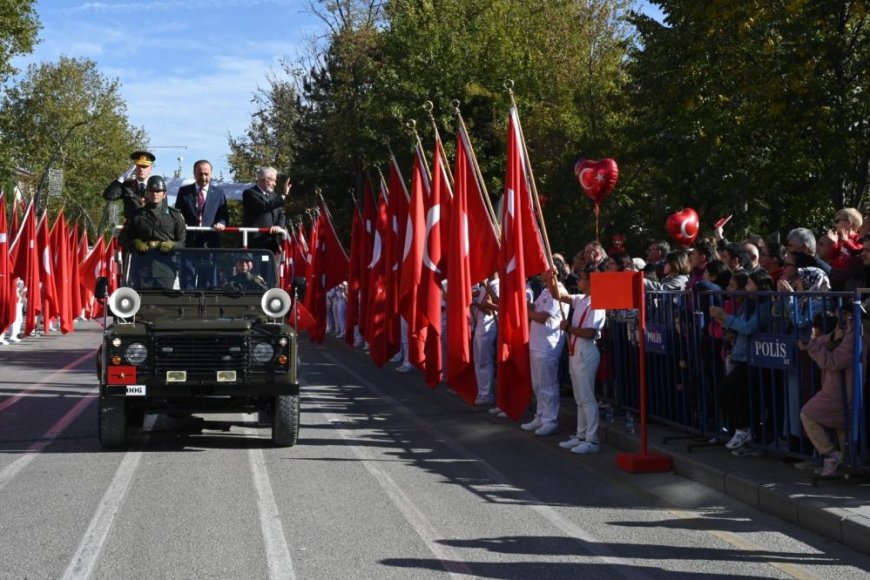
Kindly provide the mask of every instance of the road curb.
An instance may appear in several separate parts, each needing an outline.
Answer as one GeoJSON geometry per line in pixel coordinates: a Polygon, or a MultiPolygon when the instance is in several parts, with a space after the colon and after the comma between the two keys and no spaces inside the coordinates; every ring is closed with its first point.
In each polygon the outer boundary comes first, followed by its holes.
{"type": "MultiPolygon", "coordinates": [[[[751,506],[805,529],[842,543],[870,555],[870,518],[852,512],[830,504],[819,497],[825,492],[813,493],[817,488],[809,486],[809,474],[805,483],[774,481],[769,478],[742,471],[729,471],[693,457],[690,452],[682,451],[671,446],[648,444],[649,451],[669,455],[673,461],[673,470],[676,474],[704,485],[751,506]]],[[[639,439],[614,423],[600,426],[601,441],[621,451],[634,452],[639,450],[639,439]]]]}

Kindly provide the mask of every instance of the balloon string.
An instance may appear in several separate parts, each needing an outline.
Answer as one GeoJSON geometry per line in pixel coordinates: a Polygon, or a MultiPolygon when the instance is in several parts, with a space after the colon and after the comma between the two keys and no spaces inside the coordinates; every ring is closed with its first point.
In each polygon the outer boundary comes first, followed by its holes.
{"type": "Polygon", "coordinates": [[[599,223],[600,205],[596,202],[594,206],[595,223],[596,233],[596,241],[600,243],[599,228],[599,223]]]}

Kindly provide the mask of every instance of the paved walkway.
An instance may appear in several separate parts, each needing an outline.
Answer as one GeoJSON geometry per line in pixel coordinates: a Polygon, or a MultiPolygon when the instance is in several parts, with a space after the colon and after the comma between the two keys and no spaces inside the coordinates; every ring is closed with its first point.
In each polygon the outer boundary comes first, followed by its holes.
{"type": "MultiPolygon", "coordinates": [[[[735,458],[722,444],[689,450],[688,445],[698,442],[688,439],[673,439],[663,443],[666,438],[680,435],[681,431],[652,423],[649,428],[648,451],[670,455],[677,474],[701,483],[757,508],[827,537],[834,539],[866,553],[870,553],[870,469],[865,477],[853,475],[847,480],[843,478],[820,480],[813,486],[813,471],[800,470],[776,456],[763,454],[735,458]]],[[[611,423],[602,420],[601,438],[604,443],[622,451],[638,451],[640,435],[627,433],[622,419],[611,423]]],[[[562,421],[567,433],[572,431],[574,406],[572,398],[562,398],[562,421]]]]}

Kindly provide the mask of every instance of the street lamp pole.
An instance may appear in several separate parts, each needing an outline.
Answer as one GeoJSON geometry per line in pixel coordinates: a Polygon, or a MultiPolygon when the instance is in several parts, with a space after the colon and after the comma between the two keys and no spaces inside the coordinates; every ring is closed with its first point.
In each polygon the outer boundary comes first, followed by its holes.
{"type": "Polygon", "coordinates": [[[91,119],[85,119],[74,124],[68,129],[66,133],[60,141],[55,149],[44,170],[41,176],[34,199],[34,207],[38,212],[40,197],[46,177],[52,165],[56,159],[65,143],[72,134],[75,129],[90,122],[91,119]]]}

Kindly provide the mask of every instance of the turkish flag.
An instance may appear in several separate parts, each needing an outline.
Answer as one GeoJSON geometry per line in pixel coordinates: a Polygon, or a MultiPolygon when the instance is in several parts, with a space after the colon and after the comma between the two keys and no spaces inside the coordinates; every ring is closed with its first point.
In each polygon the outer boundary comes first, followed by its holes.
{"type": "MultiPolygon", "coordinates": [[[[447,269],[448,290],[447,295],[447,314],[446,383],[469,404],[473,404],[477,394],[477,386],[474,365],[472,361],[471,336],[468,318],[472,299],[471,292],[472,281],[470,269],[470,239],[467,198],[467,188],[462,180],[467,176],[457,172],[454,176],[455,188],[450,210],[450,219],[451,229],[448,246],[449,258],[447,269]]],[[[457,152],[457,169],[460,169],[459,154],[457,152]]]]}
{"type": "Polygon", "coordinates": [[[436,140],[430,196],[426,205],[425,237],[423,245],[423,256],[420,281],[418,292],[418,315],[425,325],[426,331],[425,335],[412,335],[418,342],[423,340],[425,357],[422,368],[426,384],[430,387],[435,387],[441,381],[442,375],[441,321],[442,313],[442,290],[441,283],[445,278],[443,246],[442,239],[448,234],[444,229],[442,200],[446,199],[449,186],[443,166],[441,145],[440,140],[436,140]]]}
{"type": "Polygon", "coordinates": [[[326,322],[326,293],[335,286],[344,281],[347,274],[349,262],[347,255],[338,238],[328,208],[322,203],[316,227],[312,227],[312,261],[304,305],[310,311],[316,322],[315,326],[309,330],[312,340],[316,342],[322,342],[325,334],[326,322]]]}
{"type": "MultiPolygon", "coordinates": [[[[85,318],[91,319],[93,312],[93,294],[94,284],[92,283],[86,287],[85,278],[87,272],[85,269],[85,263],[90,253],[89,243],[86,229],[83,229],[80,243],[78,247],[77,266],[79,274],[78,282],[81,295],[81,301],[85,318]]],[[[101,244],[101,252],[104,246],[100,236],[101,244]]]]}
{"type": "Polygon", "coordinates": [[[60,316],[60,329],[62,333],[66,334],[74,330],[73,302],[71,288],[73,288],[72,281],[72,274],[70,270],[69,247],[69,237],[64,214],[62,210],[56,220],[51,232],[50,243],[53,250],[53,260],[55,291],[55,308],[51,312],[51,316],[60,316]]]}
{"type": "Polygon", "coordinates": [[[422,150],[417,145],[412,171],[408,218],[406,224],[399,294],[399,311],[408,324],[408,357],[410,362],[421,369],[425,357],[421,342],[411,339],[412,335],[426,334],[426,324],[418,313],[418,289],[421,279],[426,227],[426,200],[429,196],[430,185],[428,172],[422,150]]]}
{"type": "Polygon", "coordinates": [[[367,325],[369,318],[367,311],[369,302],[369,295],[370,269],[374,244],[374,230],[377,211],[373,198],[372,187],[368,176],[366,176],[362,200],[363,206],[363,225],[361,255],[363,267],[360,272],[360,294],[359,331],[364,338],[368,341],[368,332],[367,325]]]}
{"type": "Polygon", "coordinates": [[[11,254],[15,256],[13,264],[13,275],[22,279],[27,290],[27,303],[25,311],[25,324],[24,333],[27,337],[35,328],[36,317],[42,310],[42,296],[40,288],[40,269],[35,217],[33,203],[31,202],[25,211],[20,228],[13,243],[11,254]]]}
{"type": "Polygon", "coordinates": [[[526,278],[544,272],[548,266],[539,231],[532,208],[531,189],[525,162],[525,149],[519,130],[519,121],[516,109],[511,107],[508,131],[507,166],[506,170],[502,213],[501,248],[499,255],[500,288],[497,345],[498,405],[512,420],[518,420],[529,405],[531,398],[528,313],[525,286],[526,278]]]}
{"type": "MultiPolygon", "coordinates": [[[[460,123],[457,137],[454,179],[454,203],[461,193],[465,199],[466,206],[465,210],[468,222],[467,230],[469,238],[469,271],[472,284],[488,278],[498,268],[499,238],[489,208],[484,199],[484,192],[478,179],[478,174],[474,164],[474,155],[470,140],[463,124],[460,123]]],[[[456,216],[455,211],[450,214],[456,216]]]]}
{"type": "Polygon", "coordinates": [[[6,197],[4,192],[0,192],[0,336],[15,319],[16,289],[13,284],[14,279],[11,273],[11,266],[9,258],[9,234],[6,207],[6,197]]]}
{"type": "Polygon", "coordinates": [[[104,264],[105,254],[105,243],[103,237],[99,236],[95,245],[88,251],[86,244],[87,240],[85,237],[81,252],[85,252],[85,255],[80,261],[79,267],[80,271],[80,283],[85,299],[85,304],[90,306],[89,313],[89,317],[95,316],[94,310],[92,302],[94,294],[94,290],[97,278],[106,275],[104,264]]]}
{"type": "Polygon", "coordinates": [[[359,323],[359,314],[360,276],[365,267],[362,263],[362,249],[363,239],[362,234],[363,224],[362,217],[355,202],[354,205],[352,223],[350,257],[348,280],[348,290],[345,326],[345,341],[352,346],[355,341],[354,329],[359,323]]]}
{"type": "Polygon", "coordinates": [[[84,304],[81,289],[80,280],[79,257],[80,247],[79,224],[75,223],[69,241],[67,256],[71,283],[68,288],[71,294],[71,311],[74,318],[81,316],[84,304]]]}
{"type": "Polygon", "coordinates": [[[387,319],[387,336],[388,350],[398,351],[401,346],[401,329],[399,313],[399,296],[401,277],[401,268],[409,208],[409,201],[408,192],[395,158],[391,156],[390,177],[388,189],[389,194],[388,215],[389,231],[384,246],[385,257],[389,266],[386,275],[386,283],[387,297],[385,311],[385,315],[387,319]]]}
{"type": "Polygon", "coordinates": [[[316,325],[316,321],[307,308],[295,298],[288,314],[288,324],[297,329],[297,331],[311,331],[316,325]],[[298,328],[297,325],[297,318],[298,320],[298,328]]]}
{"type": "Polygon", "coordinates": [[[386,278],[388,267],[387,258],[384,251],[384,244],[388,234],[388,203],[385,183],[381,180],[381,185],[373,231],[373,248],[371,261],[368,267],[369,276],[368,293],[368,303],[366,311],[366,337],[369,343],[369,354],[376,366],[382,367],[393,353],[388,351],[387,336],[386,306],[387,302],[386,287],[386,278]]]}
{"type": "Polygon", "coordinates": [[[38,231],[39,273],[42,284],[43,313],[43,332],[48,333],[51,320],[57,312],[57,297],[54,268],[54,256],[56,249],[52,247],[48,224],[47,210],[39,220],[38,231]]]}

